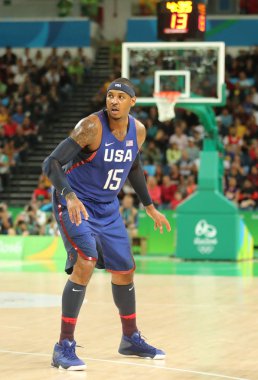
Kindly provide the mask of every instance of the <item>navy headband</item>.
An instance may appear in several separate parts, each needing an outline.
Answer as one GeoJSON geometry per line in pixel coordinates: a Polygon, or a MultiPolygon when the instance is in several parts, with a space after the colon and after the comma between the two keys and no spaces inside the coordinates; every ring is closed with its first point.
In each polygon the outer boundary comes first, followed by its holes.
{"type": "Polygon", "coordinates": [[[117,82],[112,82],[109,86],[107,90],[107,92],[111,90],[119,90],[126,93],[131,97],[135,97],[135,92],[132,88],[125,84],[117,82]]]}

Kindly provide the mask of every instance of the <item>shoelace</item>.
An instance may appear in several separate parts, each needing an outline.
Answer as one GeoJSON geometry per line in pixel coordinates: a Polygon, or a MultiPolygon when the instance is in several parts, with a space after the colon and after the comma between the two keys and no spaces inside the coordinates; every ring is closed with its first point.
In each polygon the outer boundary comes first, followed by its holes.
{"type": "Polygon", "coordinates": [[[139,331],[139,338],[137,343],[145,348],[151,349],[155,349],[144,340],[148,339],[142,335],[141,334],[139,331]]]}
{"type": "Polygon", "coordinates": [[[70,345],[72,346],[65,346],[64,349],[64,355],[68,357],[70,358],[68,359],[78,359],[78,358],[75,352],[75,345],[70,345]]]}

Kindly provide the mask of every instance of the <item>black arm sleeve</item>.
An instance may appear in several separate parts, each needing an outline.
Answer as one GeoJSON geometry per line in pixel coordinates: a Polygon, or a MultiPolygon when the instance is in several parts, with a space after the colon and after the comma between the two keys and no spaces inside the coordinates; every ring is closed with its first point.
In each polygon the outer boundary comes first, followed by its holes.
{"type": "Polygon", "coordinates": [[[57,190],[59,192],[64,196],[73,191],[68,182],[62,167],[64,165],[73,159],[82,149],[80,145],[75,142],[72,138],[68,137],[68,138],[62,141],[48,157],[44,160],[42,168],[43,168],[43,173],[47,175],[47,176],[51,181],[53,185],[57,190]]]}
{"type": "Polygon", "coordinates": [[[152,204],[152,201],[148,191],[145,178],[141,164],[140,159],[140,154],[138,153],[130,171],[128,175],[128,178],[133,188],[138,196],[140,200],[143,204],[145,206],[152,204]]]}

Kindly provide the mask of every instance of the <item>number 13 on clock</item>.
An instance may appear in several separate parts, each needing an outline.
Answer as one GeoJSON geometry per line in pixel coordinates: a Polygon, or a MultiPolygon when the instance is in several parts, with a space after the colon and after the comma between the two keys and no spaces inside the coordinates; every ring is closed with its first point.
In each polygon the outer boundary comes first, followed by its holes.
{"type": "Polygon", "coordinates": [[[175,0],[173,1],[162,1],[157,4],[158,28],[158,38],[162,40],[171,40],[180,38],[183,39],[194,39],[203,40],[206,27],[206,6],[201,1],[179,0],[175,0]]]}

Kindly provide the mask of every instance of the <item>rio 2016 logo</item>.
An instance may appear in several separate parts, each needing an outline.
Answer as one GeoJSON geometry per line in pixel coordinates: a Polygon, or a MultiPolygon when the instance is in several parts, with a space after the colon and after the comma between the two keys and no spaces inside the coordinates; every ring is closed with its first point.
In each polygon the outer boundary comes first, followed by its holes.
{"type": "Polygon", "coordinates": [[[217,236],[217,231],[216,227],[210,224],[204,219],[202,219],[196,224],[195,229],[195,237],[193,242],[197,249],[201,254],[210,254],[214,251],[215,247],[218,243],[217,236]]]}

